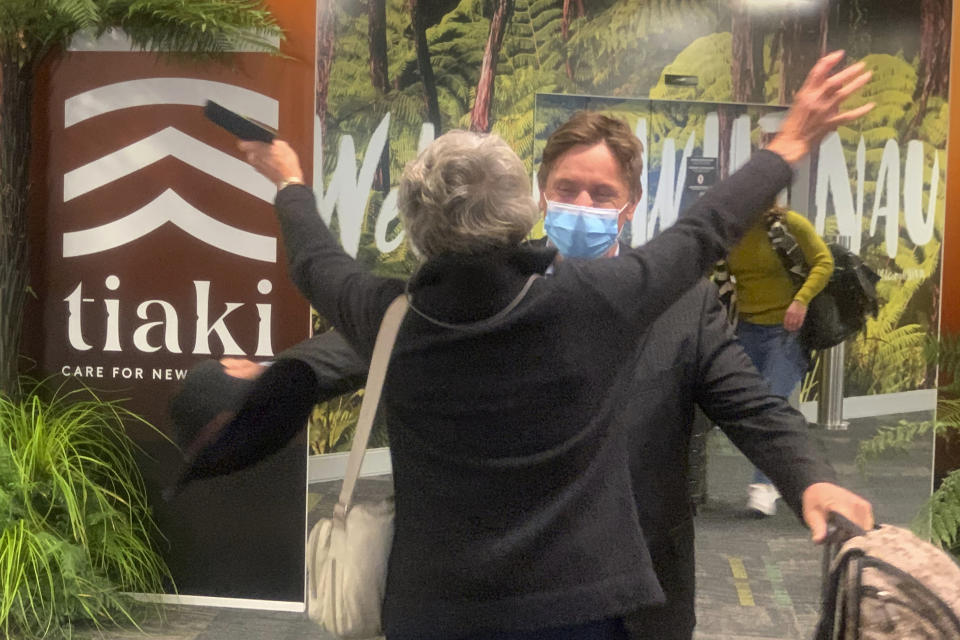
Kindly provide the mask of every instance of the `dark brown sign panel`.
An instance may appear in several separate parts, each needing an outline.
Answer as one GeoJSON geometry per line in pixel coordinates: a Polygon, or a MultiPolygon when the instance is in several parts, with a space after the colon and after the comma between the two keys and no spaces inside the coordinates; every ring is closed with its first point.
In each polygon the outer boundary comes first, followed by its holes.
{"type": "MultiPolygon", "coordinates": [[[[313,142],[313,5],[274,2],[274,12],[289,36],[283,46],[290,59],[251,53],[234,54],[227,65],[189,62],[129,51],[73,51],[56,64],[42,86],[45,111],[39,125],[48,136],[45,186],[35,182],[46,200],[40,269],[34,281],[42,302],[42,371],[73,376],[113,397],[127,397],[129,407],[172,436],[166,406],[188,369],[202,359],[227,355],[263,360],[309,335],[309,307],[290,283],[272,205],[276,188],[240,160],[233,137],[204,119],[201,109],[207,98],[273,126],[298,150],[309,176],[313,142]]],[[[166,542],[162,544],[181,594],[302,602],[306,452],[303,438],[258,468],[219,480],[198,483],[167,504],[158,495],[170,482],[180,460],[175,446],[145,429],[136,427],[134,435],[145,450],[142,466],[166,542]]]]}

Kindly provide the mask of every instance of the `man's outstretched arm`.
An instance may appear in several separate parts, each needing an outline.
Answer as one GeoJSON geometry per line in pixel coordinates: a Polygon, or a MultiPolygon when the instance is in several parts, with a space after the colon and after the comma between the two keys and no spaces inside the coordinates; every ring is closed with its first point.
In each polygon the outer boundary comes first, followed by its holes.
{"type": "MultiPolygon", "coordinates": [[[[335,331],[328,331],[296,344],[278,354],[273,361],[288,359],[299,360],[310,366],[316,377],[319,385],[317,403],[322,402],[338,395],[355,391],[363,387],[365,383],[369,364],[349,345],[342,335],[335,331]]],[[[226,357],[220,360],[226,373],[234,377],[253,380],[259,377],[270,364],[262,364],[247,359],[226,357]]]]}
{"type": "Polygon", "coordinates": [[[836,484],[836,473],[810,437],[805,418],[782,398],[771,393],[768,384],[758,372],[733,335],[718,299],[706,295],[700,323],[696,400],[708,417],[719,426],[752,463],[771,478],[792,510],[801,516],[810,528],[813,542],[821,542],[826,534],[826,516],[831,511],[836,511],[865,529],[871,529],[874,523],[870,502],[836,484]]]}

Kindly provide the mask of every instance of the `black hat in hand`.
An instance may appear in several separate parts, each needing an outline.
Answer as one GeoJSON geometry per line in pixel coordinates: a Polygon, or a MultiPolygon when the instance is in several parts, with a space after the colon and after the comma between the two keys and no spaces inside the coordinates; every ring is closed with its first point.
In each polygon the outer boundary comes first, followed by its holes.
{"type": "Polygon", "coordinates": [[[318,382],[313,370],[307,363],[295,359],[282,359],[273,363],[255,380],[240,379],[229,375],[217,360],[205,361],[192,368],[186,377],[181,391],[173,398],[169,409],[176,428],[176,440],[183,452],[183,462],[174,485],[163,492],[166,499],[174,498],[190,481],[228,474],[245,468],[279,451],[305,426],[311,410],[318,400],[318,382]]]}

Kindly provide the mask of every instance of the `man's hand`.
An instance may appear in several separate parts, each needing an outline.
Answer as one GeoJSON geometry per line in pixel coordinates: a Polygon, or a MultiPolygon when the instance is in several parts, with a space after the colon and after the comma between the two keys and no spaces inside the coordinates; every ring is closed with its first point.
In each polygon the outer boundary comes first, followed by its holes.
{"type": "Polygon", "coordinates": [[[227,374],[237,378],[253,380],[257,378],[265,371],[267,367],[247,359],[226,357],[221,359],[220,362],[227,374]]]}
{"type": "Polygon", "coordinates": [[[285,141],[277,139],[271,144],[252,141],[238,141],[238,148],[244,153],[248,163],[278,186],[283,182],[296,181],[303,182],[303,175],[297,154],[293,150],[285,141]]]}
{"type": "Polygon", "coordinates": [[[790,110],[782,123],[779,133],[766,148],[781,156],[787,163],[793,165],[810,151],[826,135],[841,125],[855,120],[870,111],[875,105],[871,102],[849,111],[839,112],[839,106],[851,95],[869,81],[872,72],[864,71],[865,65],[861,61],[831,75],[831,70],[843,59],[844,51],[836,51],[823,57],[816,63],[795,95],[790,110]]]}
{"type": "Polygon", "coordinates": [[[798,300],[793,300],[786,311],[783,323],[784,328],[788,331],[792,332],[796,332],[802,327],[807,311],[807,306],[802,302],[798,300]]]}
{"type": "Polygon", "coordinates": [[[823,542],[827,533],[827,517],[830,512],[835,512],[843,516],[864,530],[869,530],[873,528],[874,524],[872,505],[861,497],[835,484],[823,482],[811,485],[805,490],[802,496],[803,519],[810,528],[812,541],[818,544],[823,542]]]}

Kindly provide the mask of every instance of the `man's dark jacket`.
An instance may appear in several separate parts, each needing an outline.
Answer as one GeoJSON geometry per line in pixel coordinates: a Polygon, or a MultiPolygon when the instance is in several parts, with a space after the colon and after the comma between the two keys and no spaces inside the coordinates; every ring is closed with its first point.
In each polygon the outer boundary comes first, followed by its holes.
{"type": "Polygon", "coordinates": [[[694,533],[687,470],[696,405],[762,470],[774,481],[791,509],[799,515],[802,490],[816,482],[833,482],[836,474],[808,436],[805,419],[782,398],[771,394],[768,387],[732,334],[714,284],[704,280],[670,307],[641,338],[634,377],[624,402],[623,417],[629,424],[631,474],[641,523],[657,575],[668,599],[667,611],[642,611],[629,622],[636,637],[691,638],[694,622],[694,533]]]}

